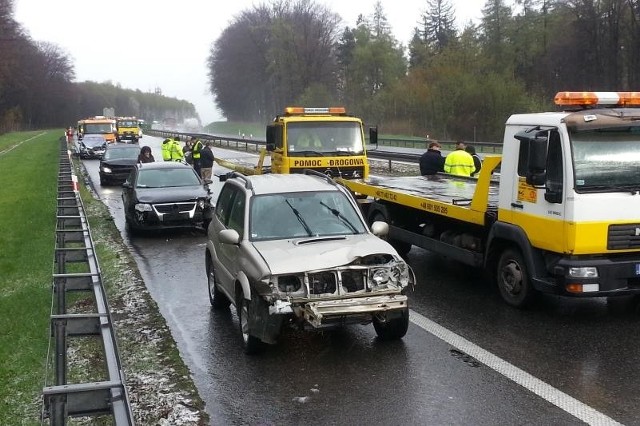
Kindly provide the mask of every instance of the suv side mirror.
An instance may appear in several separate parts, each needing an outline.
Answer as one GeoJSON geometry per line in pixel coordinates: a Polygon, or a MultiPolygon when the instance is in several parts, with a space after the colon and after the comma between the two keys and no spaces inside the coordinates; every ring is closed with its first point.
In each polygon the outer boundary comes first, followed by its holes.
{"type": "Polygon", "coordinates": [[[374,221],[371,226],[371,230],[373,234],[379,237],[384,237],[388,235],[389,229],[389,227],[387,223],[382,221],[374,221]]]}
{"type": "Polygon", "coordinates": [[[219,232],[219,240],[224,244],[230,244],[235,245],[239,244],[240,240],[240,236],[237,231],[236,231],[232,229],[226,229],[219,232]]]}

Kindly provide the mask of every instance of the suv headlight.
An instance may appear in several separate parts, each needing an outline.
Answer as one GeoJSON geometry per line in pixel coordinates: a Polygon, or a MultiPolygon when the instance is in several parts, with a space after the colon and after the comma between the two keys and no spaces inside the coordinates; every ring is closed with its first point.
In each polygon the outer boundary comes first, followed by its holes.
{"type": "Polygon", "coordinates": [[[379,268],[373,268],[371,269],[369,281],[372,289],[377,290],[375,289],[387,288],[390,286],[405,287],[411,283],[412,279],[412,273],[406,263],[402,262],[398,262],[389,267],[379,268]]]}
{"type": "Polygon", "coordinates": [[[150,204],[140,203],[139,203],[135,205],[135,210],[141,212],[143,212],[148,211],[148,212],[152,211],[152,208],[150,204]]]}
{"type": "Polygon", "coordinates": [[[201,199],[200,198],[197,202],[197,207],[200,209],[204,209],[205,207],[205,200],[201,199]]]}
{"type": "Polygon", "coordinates": [[[102,169],[104,173],[110,173],[112,172],[111,168],[107,167],[103,167],[102,169]]]}

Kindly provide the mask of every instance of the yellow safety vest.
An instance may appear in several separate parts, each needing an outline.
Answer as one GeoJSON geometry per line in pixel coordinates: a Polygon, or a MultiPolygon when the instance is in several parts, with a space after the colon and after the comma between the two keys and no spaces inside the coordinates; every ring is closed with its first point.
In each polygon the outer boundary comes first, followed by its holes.
{"type": "Polygon", "coordinates": [[[444,165],[444,172],[460,176],[470,176],[475,170],[475,166],[473,158],[470,154],[463,150],[458,149],[448,154],[446,157],[444,165]]]}
{"type": "Polygon", "coordinates": [[[171,159],[171,147],[173,144],[173,140],[170,138],[166,138],[163,142],[161,146],[162,157],[164,161],[170,161],[171,159]]]}

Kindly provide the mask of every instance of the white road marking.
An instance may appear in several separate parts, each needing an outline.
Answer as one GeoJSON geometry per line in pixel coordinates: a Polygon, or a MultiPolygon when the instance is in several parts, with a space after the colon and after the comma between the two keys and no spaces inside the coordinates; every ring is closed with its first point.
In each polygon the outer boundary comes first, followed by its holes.
{"type": "Polygon", "coordinates": [[[411,309],[409,318],[411,322],[449,344],[471,356],[490,368],[554,405],[580,420],[590,425],[622,425],[619,422],[559,390],[482,348],[418,313],[411,309]]]}

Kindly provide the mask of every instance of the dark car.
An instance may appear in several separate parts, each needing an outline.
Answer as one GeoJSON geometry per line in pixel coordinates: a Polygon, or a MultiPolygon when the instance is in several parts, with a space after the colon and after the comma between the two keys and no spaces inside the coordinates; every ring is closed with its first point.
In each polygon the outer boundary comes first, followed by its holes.
{"type": "Polygon", "coordinates": [[[100,185],[121,184],[126,180],[130,173],[137,163],[137,159],[140,151],[139,147],[135,145],[114,143],[108,145],[106,150],[101,159],[99,169],[100,185]]]}
{"type": "Polygon", "coordinates": [[[80,158],[87,159],[94,159],[102,157],[106,149],[106,140],[102,135],[98,135],[90,134],[78,141],[77,146],[77,154],[80,158]]]}
{"type": "Polygon", "coordinates": [[[211,197],[209,188],[200,178],[192,167],[183,163],[171,162],[155,162],[136,165],[123,185],[122,197],[124,206],[126,223],[130,231],[175,228],[201,228],[206,229],[212,217],[211,197]]]}

